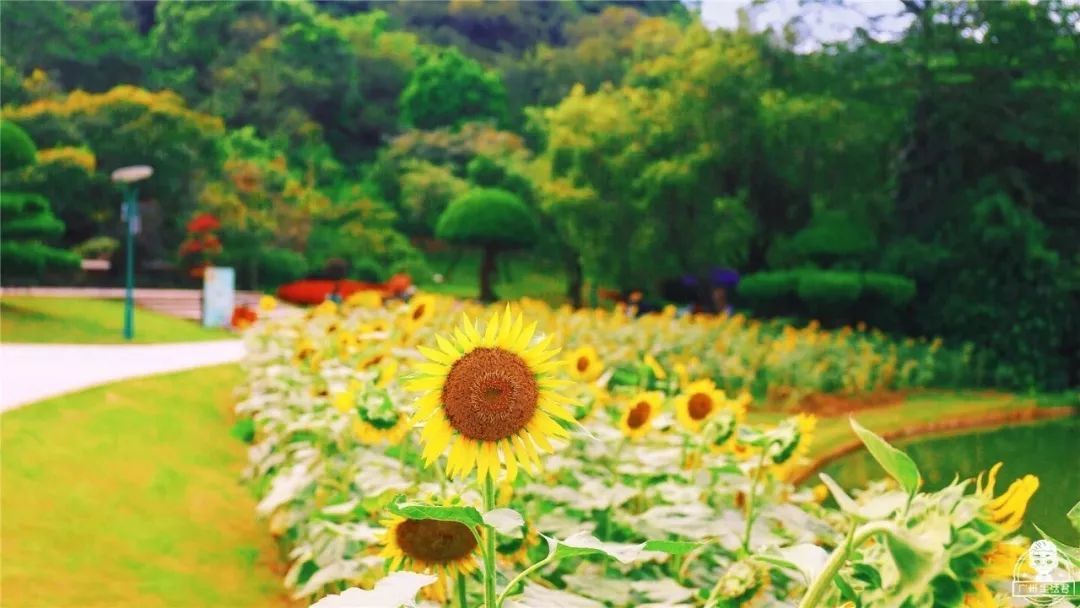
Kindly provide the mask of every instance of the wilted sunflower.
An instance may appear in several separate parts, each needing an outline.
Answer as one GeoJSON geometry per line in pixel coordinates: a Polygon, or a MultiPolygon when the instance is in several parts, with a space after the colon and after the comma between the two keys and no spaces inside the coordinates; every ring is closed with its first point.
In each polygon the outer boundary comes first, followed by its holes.
{"type": "Polygon", "coordinates": [[[475,534],[465,524],[449,521],[407,519],[396,515],[380,522],[387,529],[383,539],[384,547],[380,555],[390,561],[388,565],[391,570],[409,570],[417,572],[430,572],[438,576],[439,581],[426,589],[433,600],[443,603],[447,600],[448,582],[456,579],[458,573],[468,574],[476,570],[479,547],[475,534]]]}
{"type": "Polygon", "coordinates": [[[663,397],[659,391],[641,392],[628,402],[621,419],[620,428],[627,437],[633,440],[638,439],[648,432],[655,417],[661,409],[663,397]]]}
{"type": "Polygon", "coordinates": [[[704,379],[689,384],[685,389],[675,400],[676,417],[685,429],[694,433],[699,432],[706,421],[723,407],[727,400],[724,392],[716,388],[712,380],[704,379]]]}
{"type": "Polygon", "coordinates": [[[572,401],[555,391],[564,384],[550,375],[559,365],[557,348],[550,349],[551,335],[531,346],[536,322],[524,327],[521,315],[513,319],[508,306],[503,316],[495,313],[486,326],[483,335],[467,316],[453,334],[454,341],[436,335],[438,348],[418,347],[430,362],[415,366],[421,376],[406,383],[408,389],[427,392],[417,402],[416,423],[424,422],[421,438],[424,444],[423,457],[428,466],[448,450],[447,474],[452,477],[467,476],[476,466],[480,480],[497,477],[503,463],[508,479],[516,477],[519,463],[529,472],[539,465],[539,452],[552,452],[551,437],[567,437],[568,433],[556,420],[573,421],[573,415],[562,405],[572,401]]]}
{"type": "Polygon", "coordinates": [[[584,382],[592,382],[596,380],[603,371],[603,366],[600,361],[596,349],[591,346],[582,346],[571,352],[567,359],[567,368],[570,375],[573,379],[584,382]]]}

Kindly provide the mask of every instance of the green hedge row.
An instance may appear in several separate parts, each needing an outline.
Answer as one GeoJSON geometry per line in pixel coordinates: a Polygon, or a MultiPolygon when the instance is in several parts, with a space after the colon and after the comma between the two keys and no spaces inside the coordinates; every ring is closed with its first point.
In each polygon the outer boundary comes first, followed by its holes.
{"type": "Polygon", "coordinates": [[[756,315],[797,317],[818,319],[829,325],[838,325],[864,321],[877,327],[892,328],[898,326],[906,307],[916,295],[915,281],[902,276],[883,273],[810,269],[762,272],[746,276],[739,283],[736,294],[756,315]]]}

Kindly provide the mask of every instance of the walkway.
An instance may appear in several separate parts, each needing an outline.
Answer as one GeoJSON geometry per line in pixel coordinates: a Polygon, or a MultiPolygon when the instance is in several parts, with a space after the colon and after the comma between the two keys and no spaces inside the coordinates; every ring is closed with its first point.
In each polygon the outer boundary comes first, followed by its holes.
{"type": "MultiPolygon", "coordinates": [[[[192,320],[201,320],[202,290],[195,289],[135,288],[133,296],[137,306],[172,316],[192,320]]],[[[125,290],[121,288],[81,287],[2,287],[0,291],[0,296],[67,297],[119,300],[125,298],[125,290]]],[[[262,294],[248,291],[236,291],[234,302],[238,305],[256,306],[262,294]]]]}
{"type": "Polygon", "coordinates": [[[129,378],[150,375],[238,361],[245,354],[241,339],[203,342],[142,345],[77,345],[55,344],[0,344],[0,412],[46,398],[101,384],[129,378]]]}

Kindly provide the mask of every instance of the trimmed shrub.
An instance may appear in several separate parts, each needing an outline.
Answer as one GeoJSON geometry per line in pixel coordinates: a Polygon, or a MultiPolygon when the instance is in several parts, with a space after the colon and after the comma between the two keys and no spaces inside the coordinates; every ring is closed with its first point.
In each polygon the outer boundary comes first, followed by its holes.
{"type": "Polygon", "coordinates": [[[872,272],[868,272],[863,274],[863,289],[865,295],[880,299],[897,308],[905,306],[913,299],[916,293],[916,285],[914,280],[898,275],[872,272]]]}
{"type": "Polygon", "coordinates": [[[453,201],[439,218],[436,227],[436,237],[454,243],[478,246],[490,246],[498,248],[514,248],[530,246],[536,241],[538,230],[537,220],[529,208],[515,195],[505,190],[482,188],[471,191],[453,201]]]}
{"type": "Polygon", "coordinates": [[[37,158],[37,150],[35,144],[25,130],[14,123],[6,120],[0,120],[0,171],[10,171],[34,164],[37,158]]]}
{"type": "Polygon", "coordinates": [[[804,270],[799,273],[798,278],[797,293],[800,299],[812,313],[819,313],[824,316],[835,317],[843,315],[854,305],[862,291],[862,281],[859,273],[838,271],[804,270]]]}

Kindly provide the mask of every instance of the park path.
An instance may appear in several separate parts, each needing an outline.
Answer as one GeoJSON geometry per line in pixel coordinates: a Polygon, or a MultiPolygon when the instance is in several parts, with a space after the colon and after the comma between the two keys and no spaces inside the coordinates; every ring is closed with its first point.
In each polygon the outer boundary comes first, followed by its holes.
{"type": "Polygon", "coordinates": [[[242,340],[222,340],[218,341],[138,345],[105,345],[29,344],[7,343],[0,344],[0,411],[5,411],[46,398],[102,384],[125,379],[239,361],[245,352],[242,340]]]}

